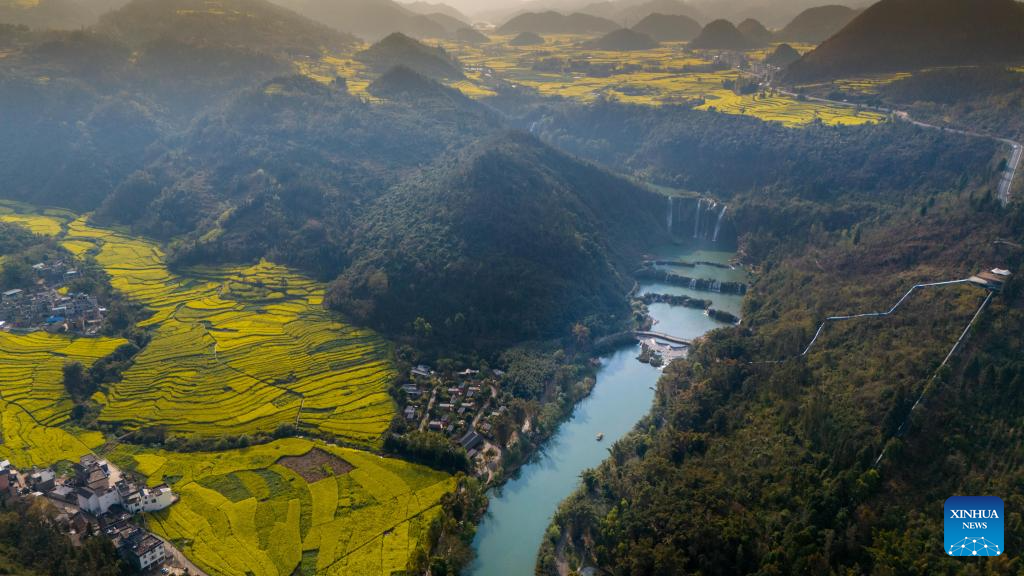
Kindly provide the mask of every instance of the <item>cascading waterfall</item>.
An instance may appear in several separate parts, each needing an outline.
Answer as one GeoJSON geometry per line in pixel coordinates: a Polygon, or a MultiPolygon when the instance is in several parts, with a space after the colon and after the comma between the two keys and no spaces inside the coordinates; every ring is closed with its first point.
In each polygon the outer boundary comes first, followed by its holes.
{"type": "Polygon", "coordinates": [[[700,226],[701,211],[703,204],[703,199],[698,199],[696,210],[695,218],[694,233],[693,238],[698,240],[699,236],[700,226]]]}
{"type": "Polygon", "coordinates": [[[671,235],[673,231],[675,198],[671,196],[667,198],[668,202],[667,225],[667,229],[670,235],[671,235]]]}
{"type": "Polygon", "coordinates": [[[712,241],[717,243],[722,221],[725,215],[727,209],[727,205],[723,205],[723,207],[718,217],[714,230],[713,237],[712,241]]]}

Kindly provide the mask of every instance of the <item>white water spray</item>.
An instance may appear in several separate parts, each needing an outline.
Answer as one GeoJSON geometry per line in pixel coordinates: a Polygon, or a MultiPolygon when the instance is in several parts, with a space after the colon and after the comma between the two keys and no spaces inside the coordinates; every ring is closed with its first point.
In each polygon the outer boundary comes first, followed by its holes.
{"type": "Polygon", "coordinates": [[[703,204],[703,199],[698,199],[695,218],[694,234],[692,238],[697,239],[699,238],[701,211],[703,204]]]}
{"type": "Polygon", "coordinates": [[[718,217],[714,230],[713,237],[712,241],[717,243],[720,230],[723,219],[727,209],[727,205],[723,205],[723,207],[718,217]]]}
{"type": "Polygon", "coordinates": [[[669,234],[671,235],[673,231],[674,209],[674,197],[668,197],[667,229],[669,234]]]}

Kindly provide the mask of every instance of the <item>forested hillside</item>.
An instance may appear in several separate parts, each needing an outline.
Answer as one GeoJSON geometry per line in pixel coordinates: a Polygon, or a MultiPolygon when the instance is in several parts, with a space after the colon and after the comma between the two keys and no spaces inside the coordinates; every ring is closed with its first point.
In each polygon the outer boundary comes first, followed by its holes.
{"type": "Polygon", "coordinates": [[[646,108],[605,103],[589,107],[550,107],[532,111],[529,118],[537,120],[537,132],[557,146],[628,173],[641,174],[659,184],[682,189],[709,191],[724,199],[749,190],[775,190],[787,199],[832,200],[848,203],[868,197],[884,201],[896,198],[878,196],[879,190],[904,191],[933,188],[951,182],[987,177],[996,166],[988,164],[995,151],[994,142],[950,136],[900,123],[878,126],[844,127],[809,126],[798,131],[744,117],[706,113],[680,108],[646,108]]]}
{"type": "MultiPolygon", "coordinates": [[[[584,488],[562,508],[556,521],[577,559],[623,574],[852,573],[957,573],[963,567],[941,551],[941,504],[951,494],[1000,494],[1010,511],[1020,507],[1017,424],[1022,406],[1015,391],[1024,380],[1019,350],[1024,318],[1021,283],[1017,278],[993,301],[971,332],[969,343],[933,381],[929,379],[987,294],[978,287],[952,287],[916,294],[895,316],[831,325],[805,359],[798,357],[824,315],[888,309],[914,282],[958,279],[994,265],[1018,269],[1021,251],[991,242],[998,237],[1020,241],[1024,214],[1017,205],[1006,210],[988,195],[952,192],[929,201],[917,211],[910,205],[848,229],[827,232],[811,225],[807,250],[792,242],[757,262],[763,273],[745,302],[743,328],[716,331],[684,360],[672,364],[661,379],[654,412],[630,437],[614,446],[609,461],[584,476],[584,488]]],[[[1021,546],[1020,517],[1015,511],[1007,519],[1007,547],[1021,546]]],[[[990,562],[992,573],[1016,573],[1014,560],[1003,557],[990,562]]],[[[553,573],[554,540],[541,561],[546,572],[553,573]]]]}
{"type": "Polygon", "coordinates": [[[495,128],[494,120],[472,102],[443,102],[432,108],[402,101],[373,106],[349,95],[343,86],[325,86],[304,77],[292,76],[277,79],[241,94],[227,106],[196,122],[183,140],[180,152],[165,155],[119,185],[96,213],[96,221],[129,224],[134,230],[162,238],[185,235],[173,252],[178,262],[241,261],[267,256],[329,278],[340,271],[344,256],[339,243],[361,205],[450,148],[466,144],[495,128]]]}
{"type": "Polygon", "coordinates": [[[281,55],[289,57],[318,54],[321,49],[342,49],[353,44],[355,39],[265,0],[221,0],[213,6],[202,0],[132,0],[127,5],[102,17],[97,28],[99,32],[109,34],[133,46],[141,46],[157,40],[171,40],[186,44],[215,44],[238,50],[261,52],[268,55],[281,55]]]}
{"type": "Polygon", "coordinates": [[[1024,29],[1024,5],[1014,0],[882,0],[858,15],[841,30],[788,69],[786,74],[793,82],[808,82],[861,74],[914,70],[938,66],[991,64],[1013,62],[1024,56],[1024,47],[1020,42],[1024,29]]]}
{"type": "Polygon", "coordinates": [[[444,341],[486,349],[503,342],[557,335],[574,321],[592,314],[594,334],[616,328],[630,314],[622,297],[633,284],[624,274],[641,253],[659,234],[664,198],[591,165],[580,163],[522,134],[501,134],[465,150],[458,159],[443,161],[381,197],[361,218],[351,236],[350,265],[334,285],[331,302],[355,318],[393,333],[413,330],[424,340],[431,332],[444,341]]]}

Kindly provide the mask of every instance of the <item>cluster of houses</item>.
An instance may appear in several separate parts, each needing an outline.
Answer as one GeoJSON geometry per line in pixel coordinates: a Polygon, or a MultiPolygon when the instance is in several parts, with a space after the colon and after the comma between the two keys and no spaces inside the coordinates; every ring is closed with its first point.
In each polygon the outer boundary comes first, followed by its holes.
{"type": "Polygon", "coordinates": [[[177,497],[167,485],[150,488],[137,483],[109,462],[90,454],[85,456],[72,466],[72,475],[60,476],[51,468],[35,469],[27,473],[18,472],[9,461],[0,461],[0,493],[6,498],[44,498],[61,512],[54,517],[58,524],[65,527],[73,543],[77,543],[83,535],[88,533],[103,534],[111,540],[124,559],[138,569],[144,571],[161,565],[169,558],[164,542],[133,522],[134,515],[164,509],[177,502],[177,497]]]}
{"type": "Polygon", "coordinates": [[[100,306],[96,298],[86,293],[62,293],[59,289],[77,277],[78,271],[72,268],[63,260],[35,264],[33,268],[36,278],[36,286],[34,290],[15,288],[0,292],[0,329],[34,330],[41,329],[51,332],[74,332],[82,334],[95,334],[101,327],[106,310],[100,306]]]}
{"type": "Polygon", "coordinates": [[[410,381],[402,386],[405,403],[402,415],[411,429],[427,430],[445,435],[453,442],[462,446],[471,460],[482,461],[484,448],[490,445],[493,419],[508,410],[499,397],[499,385],[504,373],[496,369],[486,376],[478,370],[468,368],[450,376],[439,374],[426,365],[419,365],[410,370],[410,381]]]}
{"type": "Polygon", "coordinates": [[[118,506],[130,514],[158,511],[167,508],[178,499],[166,484],[153,488],[147,488],[121,476],[111,464],[92,455],[87,455],[82,457],[79,463],[74,464],[75,484],[74,494],[78,507],[97,516],[107,513],[113,506],[118,506]],[[112,477],[112,470],[118,475],[112,477]]]}

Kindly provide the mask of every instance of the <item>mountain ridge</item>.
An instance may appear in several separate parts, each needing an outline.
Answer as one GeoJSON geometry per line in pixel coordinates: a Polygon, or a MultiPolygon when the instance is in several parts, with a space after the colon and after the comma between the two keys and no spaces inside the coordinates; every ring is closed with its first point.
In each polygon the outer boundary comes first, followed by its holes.
{"type": "Polygon", "coordinates": [[[812,81],[843,76],[913,70],[929,67],[1014,62],[1024,59],[1024,6],[1012,0],[882,0],[867,9],[837,33],[791,66],[786,77],[797,82],[812,81]]]}

